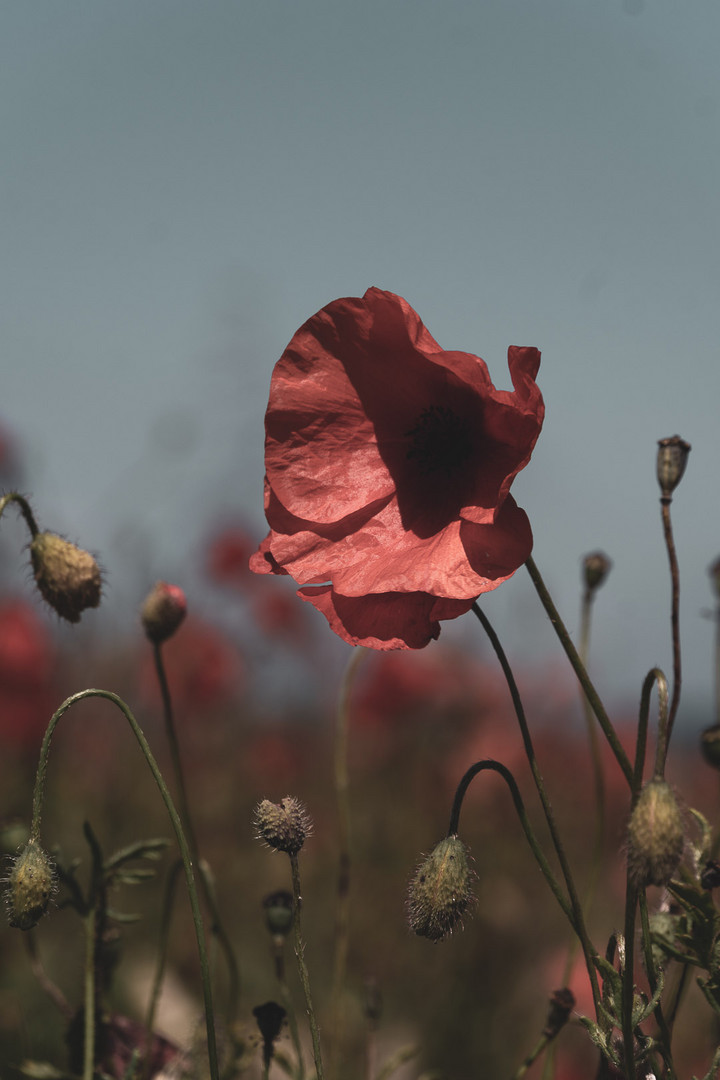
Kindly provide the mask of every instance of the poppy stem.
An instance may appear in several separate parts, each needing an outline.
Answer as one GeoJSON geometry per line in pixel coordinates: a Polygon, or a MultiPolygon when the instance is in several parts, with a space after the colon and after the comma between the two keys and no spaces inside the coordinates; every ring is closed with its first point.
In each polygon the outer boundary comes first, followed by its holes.
{"type": "Polygon", "coordinates": [[[682,670],[679,619],[679,595],[680,591],[679,568],[674,540],[670,510],[672,495],[663,495],[660,500],[663,529],[670,567],[672,596],[671,605],[671,623],[673,658],[673,688],[667,724],[667,732],[665,748],[666,754],[679,704],[682,682],[682,670]]]}
{"type": "Polygon", "coordinates": [[[174,720],[172,700],[163,659],[162,644],[156,641],[153,645],[154,663],[162,698],[166,734],[169,746],[178,799],[180,815],[185,829],[193,862],[197,869],[204,898],[211,920],[210,931],[221,947],[227,967],[229,984],[226,1018],[229,1027],[235,1019],[240,993],[240,982],[239,967],[231,942],[222,922],[208,866],[200,857],[199,848],[190,810],[179,745],[174,720]]]}
{"type": "Polygon", "coordinates": [[[10,492],[0,498],[0,517],[10,503],[15,502],[19,507],[28,527],[33,540],[39,531],[33,512],[27,499],[23,496],[16,492],[10,492]]]}
{"type": "Polygon", "coordinates": [[[521,698],[512,670],[498,637],[484,612],[475,601],[472,608],[487,634],[504,672],[520,728],[526,754],[565,881],[572,910],[572,924],[580,940],[591,985],[596,1012],[599,1013],[600,997],[596,972],[593,958],[596,953],[586,929],[582,909],[564,848],[557,829],[552,809],[538,765],[521,698]]]}
{"type": "Polygon", "coordinates": [[[312,1001],[308,971],[304,956],[305,945],[302,938],[301,919],[302,898],[297,854],[289,854],[291,866],[293,889],[293,921],[295,952],[301,982],[305,998],[308,1018],[311,1034],[316,1072],[316,1080],[324,1080],[324,1076],[318,1025],[312,1001]]]}
{"type": "Polygon", "coordinates": [[[622,746],[599,696],[554,604],[534,561],[530,555],[525,564],[541,601],[571,664],[580,682],[586,697],[598,721],[628,784],[632,785],[632,769],[629,759],[622,746]]]}

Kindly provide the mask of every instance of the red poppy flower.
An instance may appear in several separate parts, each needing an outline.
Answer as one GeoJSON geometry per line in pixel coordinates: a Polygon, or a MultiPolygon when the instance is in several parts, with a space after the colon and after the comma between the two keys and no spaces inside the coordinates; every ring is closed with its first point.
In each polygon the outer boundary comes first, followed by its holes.
{"type": "Polygon", "coordinates": [[[466,612],[478,596],[508,579],[530,554],[533,539],[528,521],[508,492],[515,475],[527,464],[542,424],[545,406],[534,380],[541,356],[536,348],[511,347],[507,355],[514,391],[496,391],[483,360],[464,352],[443,352],[405,299],[372,287],[363,298],[341,298],[322,309],[298,330],[274,369],[266,418],[266,470],[265,509],[270,531],[249,564],[258,573],[289,573],[302,587],[299,594],[325,614],[333,630],[348,642],[381,649],[422,647],[439,634],[439,622],[466,612]]]}

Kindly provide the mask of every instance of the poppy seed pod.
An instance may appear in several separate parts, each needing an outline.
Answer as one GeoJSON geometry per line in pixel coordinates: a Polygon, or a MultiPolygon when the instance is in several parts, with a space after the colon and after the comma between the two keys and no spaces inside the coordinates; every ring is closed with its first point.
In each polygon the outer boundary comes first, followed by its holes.
{"type": "Polygon", "coordinates": [[[141,620],[146,635],[151,642],[158,644],[172,637],[185,618],[187,611],[187,603],[184,591],[177,586],[160,581],[154,587],[144,601],[141,610],[141,620]]]}
{"type": "Polygon", "coordinates": [[[30,546],[31,559],[36,583],[44,599],[62,617],[73,624],[79,621],[83,610],[96,607],[100,604],[102,580],[100,569],[93,555],[50,531],[36,534],[30,546]]]}
{"type": "Polygon", "coordinates": [[[472,901],[471,883],[473,875],[469,865],[467,848],[457,836],[453,835],[442,840],[418,868],[410,884],[407,903],[409,924],[416,934],[438,941],[449,935],[472,901]]]}
{"type": "Polygon", "coordinates": [[[258,832],[258,837],[274,850],[282,851],[292,856],[299,852],[312,828],[310,819],[303,805],[296,798],[285,796],[278,805],[264,799],[255,810],[255,822],[258,832]]]}
{"type": "Polygon", "coordinates": [[[685,471],[691,446],[679,436],[675,435],[658,441],[657,468],[657,475],[663,498],[669,499],[682,478],[685,471]]]}
{"type": "Polygon", "coordinates": [[[46,912],[56,886],[55,874],[52,862],[36,841],[30,840],[20,854],[14,858],[7,880],[7,891],[6,895],[10,925],[21,930],[31,930],[46,912]]]}
{"type": "Polygon", "coordinates": [[[600,587],[604,582],[612,567],[612,562],[602,551],[596,551],[585,556],[583,560],[583,575],[585,586],[589,591],[593,591],[600,587]]]}
{"type": "Polygon", "coordinates": [[[266,896],[263,901],[266,923],[269,932],[274,935],[284,937],[288,935],[293,926],[294,906],[292,894],[285,890],[279,890],[266,896]]]}
{"type": "Polygon", "coordinates": [[[627,857],[630,874],[640,888],[651,884],[659,886],[666,885],[674,873],[682,856],[684,844],[684,830],[681,812],[676,799],[668,783],[659,779],[653,779],[644,786],[631,815],[628,827],[627,857]]]}

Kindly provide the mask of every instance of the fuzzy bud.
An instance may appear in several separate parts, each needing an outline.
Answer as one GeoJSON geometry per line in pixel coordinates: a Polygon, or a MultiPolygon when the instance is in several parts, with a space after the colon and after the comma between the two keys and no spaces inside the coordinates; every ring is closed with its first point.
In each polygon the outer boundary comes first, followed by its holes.
{"type": "Polygon", "coordinates": [[[293,895],[285,890],[279,890],[266,896],[263,901],[263,906],[265,913],[266,925],[270,933],[275,936],[284,937],[288,935],[293,925],[293,895]]]}
{"type": "Polygon", "coordinates": [[[720,725],[716,724],[705,729],[700,736],[700,747],[702,756],[706,763],[716,770],[720,770],[720,725]]]}
{"type": "Polygon", "coordinates": [[[158,644],[172,637],[185,618],[187,611],[187,604],[184,592],[177,586],[160,581],[154,587],[144,601],[141,610],[141,620],[146,635],[152,643],[158,644]]]}
{"type": "Polygon", "coordinates": [[[472,901],[471,883],[473,875],[469,865],[467,848],[457,836],[453,835],[442,840],[421,864],[409,886],[408,899],[408,917],[411,928],[416,934],[438,941],[450,934],[472,901]]]}
{"type": "Polygon", "coordinates": [[[666,885],[675,871],[682,856],[684,844],[684,830],[681,812],[671,788],[664,780],[653,779],[644,786],[631,815],[628,827],[627,859],[630,872],[637,885],[643,887],[652,884],[660,886],[666,885]]]}
{"type": "Polygon", "coordinates": [[[583,560],[583,577],[586,588],[590,591],[594,591],[603,584],[612,567],[612,562],[602,551],[596,551],[585,556],[583,560]]]}
{"type": "Polygon", "coordinates": [[[671,499],[673,493],[684,474],[691,446],[679,436],[675,435],[658,441],[657,468],[657,475],[663,499],[671,499]]]}
{"type": "Polygon", "coordinates": [[[258,838],[275,850],[282,851],[292,856],[299,852],[312,828],[310,819],[303,805],[296,798],[285,796],[278,805],[266,799],[259,804],[255,813],[255,822],[258,832],[258,838]]]}
{"type": "Polygon", "coordinates": [[[52,862],[36,841],[30,840],[21,853],[14,858],[7,880],[7,891],[6,895],[10,925],[21,930],[31,930],[46,912],[56,886],[55,874],[52,862]]]}
{"type": "Polygon", "coordinates": [[[37,533],[30,546],[31,559],[36,583],[44,599],[60,616],[72,623],[79,622],[83,609],[97,607],[100,603],[102,582],[100,568],[92,555],[56,534],[49,532],[37,533]]]}

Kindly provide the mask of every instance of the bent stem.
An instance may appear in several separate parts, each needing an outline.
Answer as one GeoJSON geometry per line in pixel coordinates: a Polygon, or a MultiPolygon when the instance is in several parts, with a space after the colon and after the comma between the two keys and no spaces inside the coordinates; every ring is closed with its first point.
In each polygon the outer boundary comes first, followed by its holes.
{"type": "Polygon", "coordinates": [[[316,1072],[316,1080],[324,1080],[323,1068],[318,1026],[312,1001],[308,971],[304,957],[304,945],[301,928],[301,915],[302,899],[297,854],[289,854],[291,869],[293,889],[293,922],[295,953],[304,994],[311,1034],[316,1072]]]}
{"type": "Polygon", "coordinates": [[[0,517],[8,505],[9,506],[12,502],[17,504],[27,525],[33,540],[39,531],[33,512],[27,499],[23,496],[16,492],[10,492],[0,498],[0,517]]]}
{"type": "MultiPolygon", "coordinates": [[[[671,603],[671,622],[673,657],[673,689],[667,726],[667,735],[665,747],[666,754],[679,704],[682,682],[682,671],[679,620],[679,568],[675,546],[670,512],[671,496],[662,496],[660,502],[664,537],[668,555],[671,577],[672,598],[671,603]]],[[[662,764],[664,772],[664,759],[662,764]]]]}
{"type": "Polygon", "coordinates": [[[211,920],[210,931],[220,945],[225,958],[229,981],[226,1020],[230,1027],[236,1016],[240,992],[240,979],[238,963],[230,940],[222,922],[213,887],[207,866],[200,857],[199,848],[190,810],[179,745],[175,727],[171,696],[163,659],[161,643],[153,643],[153,650],[155,667],[162,698],[166,734],[170,750],[172,766],[176,784],[181,817],[187,836],[193,862],[197,869],[204,897],[211,920]]]}
{"type": "Polygon", "coordinates": [[[629,785],[632,785],[632,770],[629,759],[622,746],[599,696],[556,608],[531,555],[525,564],[541,601],[581,685],[593,712],[629,785]]]}
{"type": "Polygon", "coordinates": [[[351,864],[351,821],[349,791],[348,750],[349,724],[349,701],[357,670],[368,650],[359,646],[353,651],[342,680],[336,713],[334,767],[335,790],[338,814],[338,837],[339,855],[332,1000],[333,1004],[332,1039],[330,1050],[330,1077],[337,1078],[344,1037],[345,1019],[345,1002],[344,998],[349,938],[351,864]]]}
{"type": "Polygon", "coordinates": [[[599,1013],[600,995],[593,957],[596,953],[586,929],[582,909],[564,848],[557,829],[552,809],[537,762],[522,702],[513,673],[501,644],[491,624],[476,601],[472,608],[486,632],[500,663],[507,682],[520,728],[526,754],[565,881],[572,911],[571,923],[580,941],[591,986],[596,1013],[599,1013]]]}
{"type": "Polygon", "coordinates": [[[50,746],[54,731],[62,716],[74,705],[87,698],[101,698],[109,701],[120,710],[129,724],[138,742],[165,804],[180,850],[188,891],[196,937],[201,971],[207,1032],[208,1056],[211,1080],[219,1080],[217,1053],[211,983],[202,919],[194,877],[192,859],[181,820],[170,793],[141,728],[129,708],[121,698],[112,692],[98,689],[86,689],[66,699],[50,720],[43,739],[33,795],[33,810],[30,834],[31,839],[39,842],[40,828],[50,746]]]}

